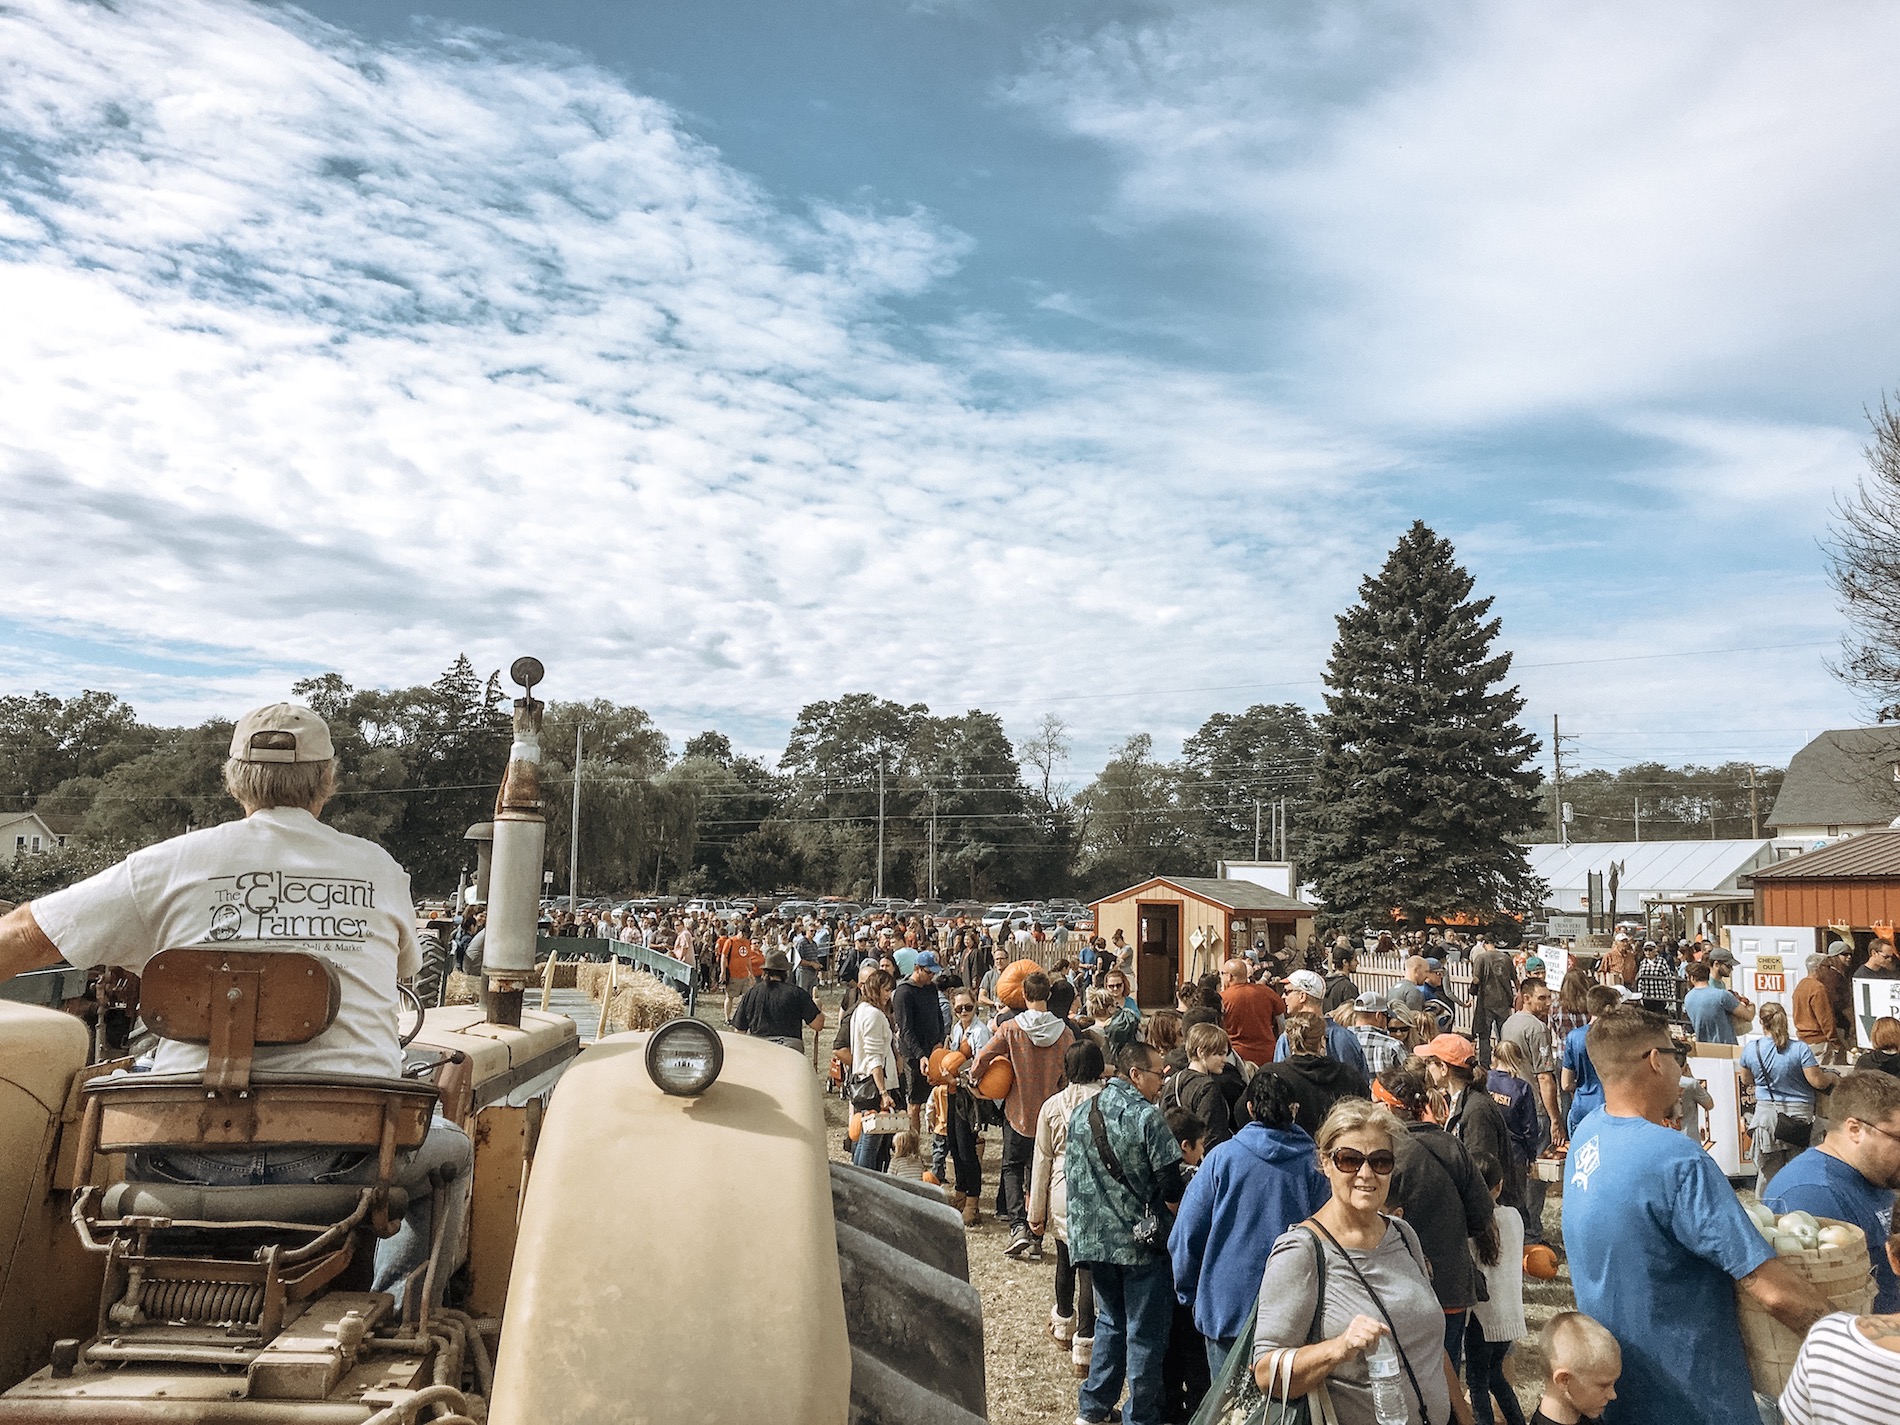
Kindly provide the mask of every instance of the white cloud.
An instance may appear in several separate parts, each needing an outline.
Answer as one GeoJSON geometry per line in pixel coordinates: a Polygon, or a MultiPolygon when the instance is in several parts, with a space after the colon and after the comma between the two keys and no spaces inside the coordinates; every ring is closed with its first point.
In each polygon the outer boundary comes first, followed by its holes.
{"type": "MultiPolygon", "coordinates": [[[[29,0],[0,14],[0,187],[13,206],[0,235],[0,369],[7,374],[0,472],[14,554],[11,615],[27,628],[112,645],[213,651],[223,671],[157,686],[146,711],[201,712],[283,686],[286,668],[338,668],[363,681],[417,680],[465,648],[486,667],[534,650],[550,665],[549,693],[636,699],[672,721],[788,719],[802,701],[861,687],[947,706],[1013,704],[1027,723],[1045,694],[1181,682],[1180,671],[1294,658],[1316,667],[1336,608],[1376,548],[1336,519],[1336,500],[1378,475],[1389,455],[1280,413],[1237,383],[1124,359],[1033,348],[976,320],[923,337],[934,355],[899,347],[884,300],[918,293],[953,269],[968,241],[922,212],[788,211],[684,130],[672,112],[573,55],[455,30],[378,48],[289,12],[194,0],[91,6],[29,0]]],[[[97,681],[98,657],[47,646],[4,673],[9,682],[97,681]]],[[[1204,701],[1165,694],[1122,717],[1197,722],[1204,701]]]]}
{"type": "Polygon", "coordinates": [[[1011,92],[1064,129],[1100,140],[1122,163],[1117,222],[1218,221],[1255,241],[1257,287],[1294,295],[1276,317],[1286,354],[1313,388],[1403,422],[1456,425],[1737,392],[1759,399],[1847,391],[1858,405],[1870,361],[1891,360],[1890,333],[1900,313],[1900,256],[1890,238],[1900,218],[1899,10],[1867,0],[1807,9],[1725,0],[1661,7],[1624,0],[1544,10],[1485,0],[1427,11],[1363,4],[1284,9],[1232,4],[1182,6],[1153,21],[1050,46],[1011,92]]]}

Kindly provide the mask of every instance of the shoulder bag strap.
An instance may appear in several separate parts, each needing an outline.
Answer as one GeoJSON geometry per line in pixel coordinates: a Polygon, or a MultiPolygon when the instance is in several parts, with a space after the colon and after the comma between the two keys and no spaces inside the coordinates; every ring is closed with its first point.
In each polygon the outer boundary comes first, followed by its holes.
{"type": "Polygon", "coordinates": [[[1099,1106],[1099,1094],[1091,1096],[1089,1111],[1091,1133],[1097,1152],[1110,1176],[1127,1191],[1134,1192],[1108,1140],[1104,1119],[1099,1106]]]}
{"type": "Polygon", "coordinates": [[[1421,1418],[1429,1423],[1429,1412],[1418,1381],[1393,1321],[1382,1299],[1360,1271],[1350,1255],[1323,1224],[1314,1218],[1311,1225],[1336,1248],[1359,1283],[1366,1291],[1388,1328],[1405,1372],[1420,1406],[1421,1418]]]}

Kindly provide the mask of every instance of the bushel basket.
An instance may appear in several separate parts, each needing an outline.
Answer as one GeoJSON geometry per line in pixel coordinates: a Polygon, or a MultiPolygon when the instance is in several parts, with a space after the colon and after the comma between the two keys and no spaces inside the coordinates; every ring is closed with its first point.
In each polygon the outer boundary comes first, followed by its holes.
{"type": "MultiPolygon", "coordinates": [[[[1875,1294],[1865,1233],[1855,1225],[1818,1217],[1821,1227],[1846,1227],[1855,1239],[1846,1246],[1822,1246],[1797,1252],[1782,1252],[1779,1259],[1804,1276],[1837,1310],[1859,1315],[1870,1311],[1875,1294]]],[[[1755,1391],[1772,1399],[1778,1398],[1786,1385],[1801,1346],[1801,1338],[1779,1322],[1738,1283],[1736,1293],[1741,1334],[1755,1391]]]]}

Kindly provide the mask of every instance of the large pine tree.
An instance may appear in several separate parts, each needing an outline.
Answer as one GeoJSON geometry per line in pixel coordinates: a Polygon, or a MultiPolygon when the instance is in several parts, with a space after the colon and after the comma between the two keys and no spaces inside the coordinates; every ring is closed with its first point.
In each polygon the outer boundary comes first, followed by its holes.
{"type": "Polygon", "coordinates": [[[1539,744],[1516,720],[1525,702],[1516,688],[1502,686],[1512,655],[1491,652],[1501,621],[1488,617],[1492,599],[1471,599],[1474,580],[1456,561],[1453,546],[1419,521],[1398,542],[1379,574],[1362,581],[1359,602],[1338,618],[1339,635],[1327,667],[1327,710],[1317,720],[1321,749],[1304,821],[1302,873],[1323,899],[1329,923],[1386,925],[1394,911],[1415,927],[1431,917],[1465,914],[1483,918],[1534,904],[1541,889],[1514,837],[1536,824],[1541,776],[1531,763],[1539,744]]]}

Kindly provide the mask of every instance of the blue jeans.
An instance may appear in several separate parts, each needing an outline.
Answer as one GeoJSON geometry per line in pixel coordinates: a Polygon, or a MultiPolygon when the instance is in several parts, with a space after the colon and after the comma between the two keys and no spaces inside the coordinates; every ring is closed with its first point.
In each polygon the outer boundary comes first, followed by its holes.
{"type": "Polygon", "coordinates": [[[1445,1314],[1445,1349],[1455,1373],[1462,1375],[1464,1366],[1468,1309],[1445,1314]]]}
{"type": "MultiPolygon", "coordinates": [[[[403,1303],[402,1281],[428,1260],[433,1228],[433,1191],[438,1184],[447,1186],[444,1259],[436,1274],[434,1305],[440,1303],[449,1278],[465,1253],[464,1235],[472,1182],[472,1146],[463,1130],[437,1115],[423,1145],[397,1155],[392,1182],[407,1191],[411,1200],[396,1234],[376,1242],[373,1290],[395,1294],[399,1309],[403,1303]]],[[[211,1186],[245,1186],[316,1183],[368,1186],[376,1180],[375,1152],[296,1146],[201,1153],[173,1150],[134,1154],[128,1162],[127,1177],[134,1181],[164,1181],[211,1186]]]]}
{"type": "Polygon", "coordinates": [[[890,1162],[893,1138],[893,1134],[875,1134],[863,1133],[852,1147],[852,1161],[859,1166],[875,1172],[886,1172],[890,1162]]]}
{"type": "Polygon", "coordinates": [[[1211,1379],[1217,1381],[1237,1338],[1220,1339],[1203,1336],[1211,1379]]]}
{"type": "Polygon", "coordinates": [[[1175,1301],[1171,1261],[1162,1256],[1138,1266],[1090,1263],[1096,1301],[1096,1328],[1089,1375],[1078,1393],[1078,1416],[1086,1420],[1103,1420],[1117,1406],[1126,1380],[1129,1396],[1125,1425],[1160,1425],[1163,1361],[1168,1345],[1175,1301]]]}

